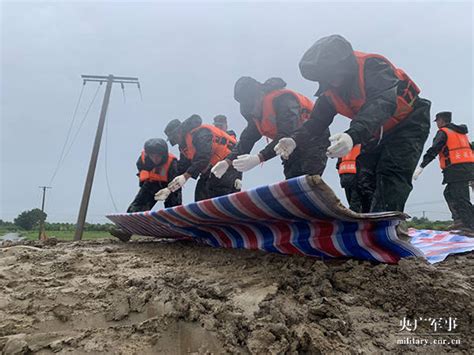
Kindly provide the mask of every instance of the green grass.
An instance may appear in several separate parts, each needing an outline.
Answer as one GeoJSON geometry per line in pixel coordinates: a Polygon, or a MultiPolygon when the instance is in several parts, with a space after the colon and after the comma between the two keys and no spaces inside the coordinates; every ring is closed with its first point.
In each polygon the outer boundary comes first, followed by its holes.
{"type": "MultiPolygon", "coordinates": [[[[46,231],[46,235],[49,237],[54,237],[61,240],[73,240],[75,231],[46,231]]],[[[82,240],[91,240],[95,239],[108,238],[108,237],[113,238],[108,232],[104,231],[84,231],[82,240]]],[[[10,232],[16,232],[20,234],[30,240],[38,240],[38,230],[27,231],[15,230],[17,231],[6,230],[0,229],[0,236],[1,236],[10,232]]]]}

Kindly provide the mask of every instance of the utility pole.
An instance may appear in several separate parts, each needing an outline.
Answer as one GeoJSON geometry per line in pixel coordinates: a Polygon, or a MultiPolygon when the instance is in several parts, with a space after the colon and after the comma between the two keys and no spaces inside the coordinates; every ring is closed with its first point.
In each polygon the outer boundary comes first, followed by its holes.
{"type": "Polygon", "coordinates": [[[81,240],[85,223],[90,196],[97,162],[104,125],[113,83],[119,83],[122,85],[128,83],[136,84],[139,88],[139,83],[138,78],[128,77],[116,77],[110,74],[109,76],[82,75],[84,83],[88,81],[101,83],[105,82],[107,83],[100,114],[98,126],[92,152],[87,176],[85,184],[75,232],[74,240],[81,240]]]}
{"type": "MultiPolygon", "coordinates": [[[[44,215],[43,215],[40,222],[40,226],[39,231],[38,240],[41,240],[43,236],[45,236],[44,228],[45,220],[44,215]]],[[[44,213],[46,189],[51,189],[51,187],[45,186],[39,186],[39,188],[43,189],[41,211],[44,213]]]]}
{"type": "Polygon", "coordinates": [[[423,217],[421,218],[425,219],[425,212],[427,211],[422,211],[423,215],[423,217]]]}

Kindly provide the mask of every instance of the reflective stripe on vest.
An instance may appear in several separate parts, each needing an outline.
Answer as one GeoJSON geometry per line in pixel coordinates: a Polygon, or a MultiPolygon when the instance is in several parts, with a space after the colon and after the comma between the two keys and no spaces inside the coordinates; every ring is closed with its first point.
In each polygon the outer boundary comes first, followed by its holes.
{"type": "Polygon", "coordinates": [[[224,159],[229,155],[236,143],[236,139],[228,134],[224,131],[212,125],[203,124],[187,133],[185,140],[186,142],[186,146],[184,149],[180,149],[182,154],[191,161],[196,154],[196,150],[192,142],[192,134],[200,129],[205,128],[211,131],[212,135],[212,152],[210,162],[211,166],[213,166],[218,162],[224,159]]]}
{"type": "MultiPolygon", "coordinates": [[[[150,171],[144,170],[139,171],[139,181],[142,182],[148,181],[153,182],[163,182],[168,183],[168,174],[171,163],[177,158],[169,152],[167,162],[158,168],[158,172],[155,168],[150,171]]],[[[144,165],[145,163],[145,151],[142,151],[141,156],[141,160],[144,165]]]]}
{"type": "Polygon", "coordinates": [[[357,143],[357,145],[353,147],[351,151],[348,154],[341,158],[341,161],[339,165],[338,172],[340,175],[345,174],[356,174],[357,171],[356,166],[356,160],[360,153],[361,149],[361,145],[357,143]]]}
{"type": "Polygon", "coordinates": [[[446,133],[447,137],[447,141],[445,146],[439,154],[439,160],[441,169],[445,170],[444,169],[451,165],[466,163],[474,163],[474,153],[471,148],[468,136],[464,134],[456,132],[446,127],[444,127],[439,129],[446,133]]]}
{"type": "Polygon", "coordinates": [[[299,127],[310,117],[314,104],[310,99],[298,93],[288,89],[284,89],[280,90],[275,90],[264,96],[262,104],[262,120],[254,119],[254,121],[261,135],[271,139],[275,138],[277,134],[276,116],[273,104],[273,100],[280,95],[289,93],[296,97],[300,105],[299,121],[297,127],[299,127]]]}
{"type": "Polygon", "coordinates": [[[383,60],[391,66],[396,76],[401,82],[398,87],[397,106],[395,113],[382,127],[385,132],[392,128],[408,116],[413,110],[413,105],[421,90],[417,86],[403,70],[395,67],[389,60],[382,56],[377,54],[370,54],[354,51],[358,67],[358,75],[359,97],[355,97],[350,99],[348,104],[332,89],[327,90],[324,94],[332,100],[335,109],[338,113],[351,119],[355,117],[361,108],[366,102],[365,81],[364,74],[365,60],[372,58],[378,58],[383,60]]]}

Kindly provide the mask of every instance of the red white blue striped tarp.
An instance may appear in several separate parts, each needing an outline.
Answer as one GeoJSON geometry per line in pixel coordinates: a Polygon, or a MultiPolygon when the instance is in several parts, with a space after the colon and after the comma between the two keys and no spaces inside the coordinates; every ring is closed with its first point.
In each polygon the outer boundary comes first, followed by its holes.
{"type": "Polygon", "coordinates": [[[442,261],[450,254],[465,253],[474,250],[474,238],[465,236],[448,231],[422,230],[410,229],[409,232],[411,244],[422,251],[429,263],[434,263],[442,261]]]}
{"type": "Polygon", "coordinates": [[[412,256],[424,256],[420,250],[409,243],[399,239],[395,229],[397,224],[407,216],[398,212],[390,212],[366,214],[358,214],[346,209],[319,176],[303,176],[271,185],[186,205],[154,211],[125,214],[116,214],[106,216],[120,227],[132,233],[144,236],[190,238],[203,242],[215,247],[256,249],[283,254],[298,254],[323,258],[339,258],[348,257],[388,263],[395,263],[401,258],[412,256]]]}

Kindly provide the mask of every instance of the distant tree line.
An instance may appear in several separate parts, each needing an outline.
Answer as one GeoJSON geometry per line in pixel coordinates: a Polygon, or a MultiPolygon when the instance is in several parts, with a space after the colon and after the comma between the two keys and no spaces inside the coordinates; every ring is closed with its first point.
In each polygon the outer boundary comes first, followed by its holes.
{"type": "MultiPolygon", "coordinates": [[[[46,230],[57,231],[73,231],[77,228],[75,223],[51,223],[47,222],[46,224],[45,222],[45,228],[46,230]]],[[[108,231],[109,228],[113,226],[114,225],[110,223],[98,224],[85,223],[84,230],[87,231],[108,231]]]]}
{"type": "MultiPolygon", "coordinates": [[[[32,210],[22,212],[15,218],[13,222],[0,220],[0,228],[9,231],[15,231],[19,229],[27,231],[35,229],[38,229],[42,218],[46,219],[47,214],[36,208],[32,210]]],[[[55,223],[45,222],[45,230],[56,231],[74,231],[76,227],[76,223],[55,223]]],[[[107,231],[113,224],[109,223],[101,224],[96,224],[86,223],[84,227],[84,231],[107,231]]]]}
{"type": "Polygon", "coordinates": [[[422,218],[414,217],[409,221],[407,222],[409,227],[419,229],[441,230],[445,230],[449,229],[447,227],[453,222],[451,221],[432,221],[425,217],[426,218],[420,217],[422,218]]]}

